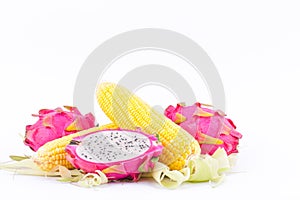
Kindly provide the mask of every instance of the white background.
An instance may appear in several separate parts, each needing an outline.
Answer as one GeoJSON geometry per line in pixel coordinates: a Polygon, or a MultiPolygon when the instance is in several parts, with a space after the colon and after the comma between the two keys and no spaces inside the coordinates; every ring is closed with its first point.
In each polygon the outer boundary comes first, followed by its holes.
{"type": "MultiPolygon", "coordinates": [[[[18,176],[0,170],[0,190],[3,197],[39,199],[101,199],[110,197],[122,199],[184,198],[211,199],[235,199],[274,198],[299,199],[300,195],[299,188],[300,169],[299,152],[299,116],[300,34],[300,4],[296,1],[239,1],[155,1],[62,1],[0,1],[0,86],[1,90],[0,119],[0,162],[7,161],[10,154],[31,154],[30,150],[22,144],[22,139],[18,134],[24,134],[25,126],[36,121],[30,115],[42,108],[53,108],[64,105],[72,105],[74,84],[81,66],[89,54],[104,41],[119,33],[139,28],[165,28],[182,33],[203,47],[217,67],[223,82],[226,94],[226,112],[233,120],[244,137],[241,141],[239,160],[233,174],[228,175],[224,183],[216,188],[211,188],[208,183],[196,184],[185,184],[176,190],[167,190],[152,182],[146,181],[135,183],[121,183],[104,185],[96,189],[87,189],[41,177],[18,176]]],[[[157,89],[161,91],[160,100],[167,105],[175,103],[168,92],[156,87],[147,87],[139,91],[145,100],[153,104],[159,103],[153,95],[146,95],[157,89]]],[[[100,114],[96,116],[99,122],[106,122],[104,116],[100,114]]],[[[208,101],[204,91],[203,100],[208,101]]],[[[159,59],[154,62],[159,64],[159,59]]]]}

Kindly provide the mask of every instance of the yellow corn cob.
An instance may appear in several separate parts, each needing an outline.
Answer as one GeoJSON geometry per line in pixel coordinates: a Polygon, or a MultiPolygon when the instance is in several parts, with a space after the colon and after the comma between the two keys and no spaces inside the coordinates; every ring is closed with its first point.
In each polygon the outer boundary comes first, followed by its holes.
{"type": "Polygon", "coordinates": [[[67,167],[68,169],[72,169],[73,167],[71,163],[66,160],[66,154],[65,149],[72,139],[78,136],[80,136],[96,131],[106,129],[111,129],[118,128],[116,125],[112,124],[108,124],[98,127],[96,127],[82,131],[59,138],[49,142],[44,145],[38,149],[36,158],[35,156],[34,158],[34,162],[38,165],[40,169],[46,171],[50,171],[59,165],[67,167]]]}
{"type": "Polygon", "coordinates": [[[179,170],[183,168],[188,157],[193,154],[200,154],[200,148],[198,143],[192,136],[179,126],[174,123],[169,119],[156,111],[138,97],[122,86],[112,83],[101,83],[97,90],[97,99],[100,106],[104,113],[109,117],[112,122],[121,128],[132,129],[141,128],[141,130],[147,133],[155,135],[157,134],[164,147],[163,151],[159,159],[163,163],[167,165],[172,169],[179,170]]]}

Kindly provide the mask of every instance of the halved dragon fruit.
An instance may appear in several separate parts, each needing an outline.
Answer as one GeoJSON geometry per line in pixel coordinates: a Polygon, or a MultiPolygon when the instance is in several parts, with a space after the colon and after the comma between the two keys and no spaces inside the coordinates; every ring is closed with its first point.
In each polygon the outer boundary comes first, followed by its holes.
{"type": "Polygon", "coordinates": [[[135,181],[138,180],[142,172],[150,172],[154,167],[154,165],[162,151],[163,146],[158,143],[155,136],[143,133],[139,131],[115,129],[116,130],[104,130],[90,133],[86,135],[74,138],[66,148],[67,156],[67,160],[73,164],[73,166],[86,172],[94,172],[97,170],[101,170],[106,175],[109,180],[117,180],[126,178],[130,178],[135,181]]]}

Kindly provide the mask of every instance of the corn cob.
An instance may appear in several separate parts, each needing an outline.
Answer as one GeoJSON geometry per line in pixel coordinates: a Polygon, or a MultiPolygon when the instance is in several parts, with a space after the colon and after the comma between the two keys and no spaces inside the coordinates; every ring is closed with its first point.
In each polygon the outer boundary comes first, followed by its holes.
{"type": "Polygon", "coordinates": [[[41,170],[46,171],[50,171],[59,165],[67,167],[69,169],[73,169],[73,168],[72,164],[68,161],[66,159],[66,153],[65,149],[72,139],[78,136],[81,136],[89,133],[92,132],[105,129],[113,129],[118,128],[116,125],[112,124],[108,124],[101,126],[92,128],[72,134],[54,140],[47,143],[38,149],[36,157],[34,157],[34,162],[38,165],[41,170]]]}
{"type": "Polygon", "coordinates": [[[97,90],[97,98],[99,105],[105,114],[109,117],[112,122],[121,128],[128,129],[134,129],[138,128],[147,133],[155,135],[157,134],[164,148],[159,160],[170,167],[170,169],[179,170],[183,168],[186,163],[188,157],[193,154],[200,154],[200,148],[198,143],[192,136],[179,126],[172,122],[172,121],[156,111],[138,97],[122,86],[112,83],[101,83],[97,90]]]}

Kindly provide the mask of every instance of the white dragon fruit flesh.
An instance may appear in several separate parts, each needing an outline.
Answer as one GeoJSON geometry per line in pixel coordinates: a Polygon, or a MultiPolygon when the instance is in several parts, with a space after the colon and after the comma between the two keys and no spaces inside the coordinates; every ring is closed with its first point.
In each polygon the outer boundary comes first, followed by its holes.
{"type": "Polygon", "coordinates": [[[87,173],[96,171],[97,170],[101,170],[106,175],[109,180],[117,180],[127,178],[137,181],[139,178],[141,173],[146,172],[150,172],[154,167],[154,165],[162,151],[163,146],[159,144],[155,136],[143,133],[139,131],[115,129],[116,130],[105,130],[94,132],[74,138],[66,148],[67,156],[68,161],[72,163],[73,166],[87,173]]]}

